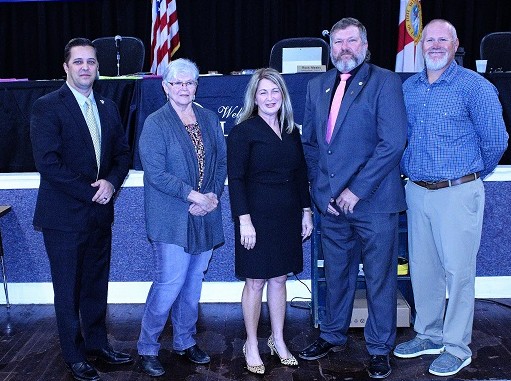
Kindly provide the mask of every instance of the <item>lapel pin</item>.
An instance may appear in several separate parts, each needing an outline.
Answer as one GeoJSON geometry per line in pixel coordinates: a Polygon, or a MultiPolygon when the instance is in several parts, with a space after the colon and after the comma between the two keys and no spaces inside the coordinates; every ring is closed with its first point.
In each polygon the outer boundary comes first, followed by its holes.
{"type": "Polygon", "coordinates": [[[363,82],[359,82],[358,85],[361,86],[363,85],[363,82]]]}
{"type": "Polygon", "coordinates": [[[102,104],[104,104],[104,100],[101,99],[100,102],[102,104]]]}
{"type": "Polygon", "coordinates": [[[327,94],[330,90],[330,89],[331,88],[326,89],[325,93],[326,92],[327,94]]]}

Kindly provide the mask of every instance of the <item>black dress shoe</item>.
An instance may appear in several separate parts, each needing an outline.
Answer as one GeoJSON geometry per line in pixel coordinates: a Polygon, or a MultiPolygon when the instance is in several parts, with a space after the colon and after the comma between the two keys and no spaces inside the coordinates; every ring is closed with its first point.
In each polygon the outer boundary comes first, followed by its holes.
{"type": "Polygon", "coordinates": [[[376,378],[380,379],[385,378],[390,375],[391,371],[391,367],[389,361],[389,355],[372,355],[370,359],[369,365],[367,369],[368,373],[371,378],[376,378]]]}
{"type": "Polygon", "coordinates": [[[142,370],[147,374],[152,377],[157,377],[161,376],[165,374],[165,370],[159,360],[157,356],[153,355],[140,355],[140,365],[142,370]]]}
{"type": "Polygon", "coordinates": [[[176,350],[174,350],[175,353],[181,356],[185,356],[192,362],[198,364],[206,364],[210,362],[210,357],[202,350],[195,344],[195,345],[186,349],[182,351],[176,350]]]}
{"type": "Polygon", "coordinates": [[[111,347],[87,351],[87,356],[92,357],[99,359],[108,364],[112,364],[114,365],[130,363],[134,360],[132,358],[129,354],[113,350],[111,347]]]}
{"type": "Polygon", "coordinates": [[[330,351],[334,352],[338,352],[344,349],[346,346],[340,346],[332,344],[319,337],[316,341],[307,347],[298,354],[299,357],[305,360],[314,360],[319,359],[327,355],[330,351]]]}
{"type": "Polygon", "coordinates": [[[84,381],[101,381],[101,379],[95,368],[91,364],[86,361],[81,362],[73,363],[65,363],[72,374],[72,375],[75,380],[84,381]]]}

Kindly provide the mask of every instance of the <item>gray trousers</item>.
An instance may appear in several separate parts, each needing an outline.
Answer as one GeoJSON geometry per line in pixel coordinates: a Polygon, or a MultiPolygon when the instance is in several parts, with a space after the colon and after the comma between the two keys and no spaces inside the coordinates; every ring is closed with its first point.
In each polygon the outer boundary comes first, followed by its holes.
{"type": "Polygon", "coordinates": [[[436,343],[443,343],[448,352],[462,359],[471,358],[472,352],[468,346],[471,341],[474,310],[476,261],[481,237],[485,196],[483,182],[479,179],[468,183],[437,190],[428,190],[409,181],[405,187],[406,191],[410,265],[410,270],[416,310],[416,317],[414,327],[418,337],[422,339],[429,339],[436,343]],[[449,299],[446,306],[446,291],[449,299]]]}

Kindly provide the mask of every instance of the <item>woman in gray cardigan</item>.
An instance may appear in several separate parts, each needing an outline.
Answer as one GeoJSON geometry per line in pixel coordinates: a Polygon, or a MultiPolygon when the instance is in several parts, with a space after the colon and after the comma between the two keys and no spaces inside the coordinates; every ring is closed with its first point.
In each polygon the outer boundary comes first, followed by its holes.
{"type": "Polygon", "coordinates": [[[224,242],[219,199],[223,190],[226,177],[226,152],[225,139],[216,114],[193,103],[199,75],[197,67],[191,60],[179,59],[171,62],[164,74],[162,84],[168,100],[166,104],[147,118],[139,142],[140,154],[144,172],[145,216],[147,233],[153,249],[155,260],[154,279],[148,295],[141,326],[141,331],[137,346],[143,372],[155,377],[163,375],[165,371],[157,357],[160,346],[158,339],[165,326],[170,310],[173,327],[173,351],[195,363],[204,364],[210,361],[209,356],[198,347],[194,338],[203,277],[211,257],[213,249],[224,242]]]}

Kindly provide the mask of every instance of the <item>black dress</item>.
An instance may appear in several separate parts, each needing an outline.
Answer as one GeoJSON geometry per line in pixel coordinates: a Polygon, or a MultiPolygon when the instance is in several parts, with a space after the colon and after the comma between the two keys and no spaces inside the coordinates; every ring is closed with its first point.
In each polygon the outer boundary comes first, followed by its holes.
{"type": "Polygon", "coordinates": [[[235,126],[227,137],[229,192],[232,212],[235,223],[235,274],[241,278],[266,279],[292,273],[300,273],[303,268],[303,256],[301,236],[302,209],[311,205],[305,162],[299,131],[296,127],[290,135],[284,130],[281,140],[261,117],[255,116],[235,126]],[[256,243],[253,249],[247,250],[240,244],[239,215],[250,214],[256,233],[256,243]]]}

